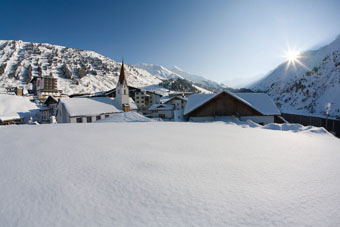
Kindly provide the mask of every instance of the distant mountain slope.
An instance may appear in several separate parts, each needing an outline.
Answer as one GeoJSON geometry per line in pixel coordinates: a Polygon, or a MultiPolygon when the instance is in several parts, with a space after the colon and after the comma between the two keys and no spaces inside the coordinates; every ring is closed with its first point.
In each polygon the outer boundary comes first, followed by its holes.
{"type": "MultiPolygon", "coordinates": [[[[33,76],[52,76],[58,78],[58,86],[64,93],[69,94],[81,92],[82,93],[102,91],[111,89],[116,86],[121,65],[122,64],[103,56],[95,52],[42,43],[35,43],[19,41],[0,41],[0,87],[23,85],[27,84],[33,76]]],[[[136,69],[130,66],[126,65],[126,70],[128,82],[130,86],[140,87],[158,84],[162,81],[148,72],[140,69],[136,69]]]]}
{"type": "Polygon", "coordinates": [[[192,82],[195,85],[200,87],[211,91],[218,90],[225,88],[226,86],[224,85],[211,80],[209,80],[201,76],[190,74],[175,66],[173,68],[169,69],[166,68],[162,66],[144,63],[133,64],[134,67],[146,70],[147,71],[151,74],[156,76],[162,79],[168,79],[166,80],[178,78],[185,79],[192,82]]]}
{"type": "Polygon", "coordinates": [[[295,63],[296,67],[290,66],[292,67],[287,67],[287,62],[284,62],[262,79],[247,87],[257,90],[268,90],[273,83],[281,82],[283,84],[291,80],[295,80],[301,77],[305,73],[310,70],[314,67],[319,65],[325,57],[331,54],[335,51],[340,50],[340,34],[333,42],[317,50],[312,50],[301,53],[301,57],[300,61],[302,62],[304,66],[299,65],[295,63]]]}
{"type": "Polygon", "coordinates": [[[282,112],[325,116],[328,111],[330,117],[340,117],[340,53],[340,35],[337,39],[330,44],[317,50],[303,52],[301,61],[306,67],[296,64],[296,69],[292,66],[288,67],[287,62],[280,65],[270,73],[263,79],[250,86],[251,89],[258,91],[265,91],[273,98],[280,108],[282,112]]]}
{"type": "Polygon", "coordinates": [[[143,63],[136,63],[138,64],[134,64],[133,67],[145,70],[151,74],[156,76],[160,78],[161,79],[167,79],[165,80],[180,78],[184,78],[179,75],[173,72],[162,66],[158,65],[143,63]]]}

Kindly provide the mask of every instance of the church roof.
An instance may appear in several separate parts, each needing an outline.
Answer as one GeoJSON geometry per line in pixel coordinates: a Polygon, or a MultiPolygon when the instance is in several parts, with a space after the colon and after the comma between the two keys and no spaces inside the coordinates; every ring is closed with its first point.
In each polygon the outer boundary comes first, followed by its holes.
{"type": "Polygon", "coordinates": [[[119,84],[123,84],[124,82],[127,83],[126,80],[126,76],[124,66],[124,60],[122,63],[120,74],[119,79],[118,83],[119,81],[119,84]]]}

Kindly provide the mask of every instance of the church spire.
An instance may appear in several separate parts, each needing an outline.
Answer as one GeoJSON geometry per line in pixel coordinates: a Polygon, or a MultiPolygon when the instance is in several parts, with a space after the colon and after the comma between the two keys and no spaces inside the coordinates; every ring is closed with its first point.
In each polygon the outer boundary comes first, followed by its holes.
{"type": "Polygon", "coordinates": [[[124,66],[124,59],[123,59],[120,73],[119,80],[119,84],[123,84],[124,82],[127,83],[126,80],[126,76],[124,66]]]}

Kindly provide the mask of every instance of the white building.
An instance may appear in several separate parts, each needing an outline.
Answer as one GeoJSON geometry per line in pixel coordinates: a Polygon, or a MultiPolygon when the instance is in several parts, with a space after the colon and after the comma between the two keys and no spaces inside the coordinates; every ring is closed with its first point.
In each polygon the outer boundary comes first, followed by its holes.
{"type": "Polygon", "coordinates": [[[95,98],[61,98],[58,103],[57,108],[56,119],[58,123],[89,123],[106,118],[116,113],[124,112],[117,108],[114,104],[113,99],[106,97],[97,97],[95,98]]]}
{"type": "Polygon", "coordinates": [[[135,102],[138,108],[138,109],[143,110],[147,109],[149,107],[154,104],[160,104],[161,95],[154,92],[146,91],[140,90],[142,91],[139,91],[135,92],[135,102]]]}
{"type": "Polygon", "coordinates": [[[180,96],[175,96],[164,102],[164,104],[169,104],[174,106],[173,111],[173,120],[176,121],[184,121],[184,110],[187,102],[187,98],[180,96]]]}
{"type": "Polygon", "coordinates": [[[167,120],[172,120],[174,116],[174,106],[170,104],[154,104],[148,109],[150,112],[150,116],[154,118],[161,118],[167,120]]]}

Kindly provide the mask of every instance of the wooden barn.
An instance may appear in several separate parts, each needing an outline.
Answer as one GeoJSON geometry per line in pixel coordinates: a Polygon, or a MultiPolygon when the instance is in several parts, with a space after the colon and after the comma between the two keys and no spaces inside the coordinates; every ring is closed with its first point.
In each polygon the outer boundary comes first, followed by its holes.
{"type": "Polygon", "coordinates": [[[223,91],[216,94],[198,94],[190,96],[184,111],[184,115],[187,120],[194,121],[214,121],[216,117],[225,116],[233,116],[238,118],[242,121],[251,120],[260,124],[277,123],[282,123],[284,120],[280,116],[280,112],[269,96],[263,93],[234,93],[227,91],[223,91]]]}

